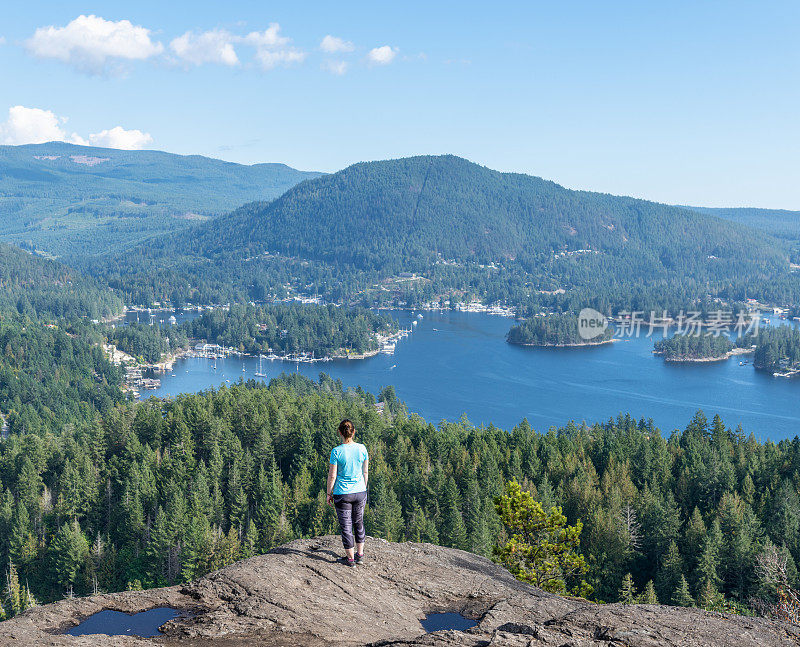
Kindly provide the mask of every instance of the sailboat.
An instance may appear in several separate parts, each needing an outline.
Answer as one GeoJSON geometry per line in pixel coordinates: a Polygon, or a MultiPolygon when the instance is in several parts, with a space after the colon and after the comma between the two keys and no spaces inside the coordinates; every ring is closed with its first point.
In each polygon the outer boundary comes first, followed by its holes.
{"type": "Polygon", "coordinates": [[[255,374],[256,377],[267,377],[267,374],[264,372],[263,367],[263,358],[264,358],[263,354],[259,354],[259,366],[258,370],[255,374]]]}

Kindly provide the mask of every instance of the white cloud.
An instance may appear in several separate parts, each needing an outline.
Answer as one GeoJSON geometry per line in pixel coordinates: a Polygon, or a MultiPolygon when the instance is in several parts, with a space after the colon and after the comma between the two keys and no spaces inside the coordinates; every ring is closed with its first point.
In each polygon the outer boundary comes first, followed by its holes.
{"type": "Polygon", "coordinates": [[[326,35],[322,40],[320,44],[320,49],[325,52],[330,53],[341,53],[352,52],[354,49],[354,44],[341,38],[330,35],[326,35]]]}
{"type": "Polygon", "coordinates": [[[153,142],[152,136],[137,129],[125,130],[121,126],[117,126],[109,130],[104,130],[98,133],[89,134],[88,140],[91,145],[96,146],[126,150],[137,150],[142,149],[153,142]]]}
{"type": "Polygon", "coordinates": [[[60,60],[81,70],[93,73],[99,73],[105,70],[110,62],[117,62],[123,60],[143,60],[159,54],[163,51],[163,44],[150,39],[150,30],[143,27],[134,25],[129,20],[109,21],[94,15],[81,15],[63,27],[50,26],[38,28],[26,44],[28,50],[37,57],[60,60]]]}
{"type": "Polygon", "coordinates": [[[280,34],[280,25],[277,23],[270,23],[269,27],[264,32],[252,32],[243,38],[245,41],[257,47],[273,49],[284,47],[290,43],[291,39],[280,34]]]}
{"type": "Polygon", "coordinates": [[[77,143],[78,135],[69,136],[63,129],[62,125],[66,120],[55,115],[52,111],[35,108],[29,108],[20,105],[9,108],[8,117],[6,121],[0,124],[0,144],[15,145],[37,143],[42,143],[50,141],[72,141],[77,143]]]}
{"type": "Polygon", "coordinates": [[[344,61],[331,61],[324,61],[322,65],[323,69],[335,75],[341,76],[345,74],[348,68],[348,63],[344,61]]]}
{"type": "Polygon", "coordinates": [[[19,105],[9,108],[8,119],[0,125],[0,143],[10,145],[33,144],[55,141],[63,141],[83,145],[91,145],[131,150],[142,148],[153,141],[149,134],[138,130],[126,130],[119,126],[90,135],[85,139],[75,133],[68,134],[63,128],[66,118],[60,117],[51,111],[37,108],[29,108],[19,105]]]}
{"type": "Polygon", "coordinates": [[[189,31],[171,41],[170,48],[181,60],[196,65],[207,63],[215,63],[230,66],[236,66],[239,62],[234,46],[235,36],[224,30],[210,30],[198,34],[189,31]]]}
{"type": "Polygon", "coordinates": [[[370,63],[378,65],[387,65],[393,61],[397,54],[397,49],[385,44],[384,46],[377,47],[370,50],[367,56],[370,63]]]}
{"type": "Polygon", "coordinates": [[[255,59],[263,69],[272,69],[280,65],[290,65],[296,63],[301,63],[307,58],[307,53],[290,45],[291,39],[280,34],[280,27],[278,23],[270,23],[269,27],[263,32],[252,32],[242,39],[246,43],[256,47],[255,59]]]}
{"type": "Polygon", "coordinates": [[[6,40],[4,36],[0,36],[0,46],[5,44],[6,42],[6,40]]]}

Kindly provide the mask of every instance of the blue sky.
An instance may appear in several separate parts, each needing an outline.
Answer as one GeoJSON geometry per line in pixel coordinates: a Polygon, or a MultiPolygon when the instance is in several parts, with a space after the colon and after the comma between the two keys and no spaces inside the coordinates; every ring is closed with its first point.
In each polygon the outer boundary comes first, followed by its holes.
{"type": "Polygon", "coordinates": [[[800,73],[800,2],[779,2],[467,2],[165,2],[19,2],[5,2],[0,33],[0,143],[34,141],[55,133],[66,139],[121,146],[143,146],[179,153],[197,153],[244,163],[278,161],[303,169],[332,171],[357,161],[430,153],[454,153],[493,168],[535,174],[571,187],[638,196],[671,203],[800,209],[800,73]]]}

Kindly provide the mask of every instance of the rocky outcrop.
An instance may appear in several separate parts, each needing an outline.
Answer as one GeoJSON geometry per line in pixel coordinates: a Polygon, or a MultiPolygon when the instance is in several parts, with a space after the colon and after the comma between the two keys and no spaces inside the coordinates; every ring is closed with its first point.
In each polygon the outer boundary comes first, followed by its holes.
{"type": "Polygon", "coordinates": [[[0,625],[0,645],[19,646],[37,645],[126,646],[168,645],[176,647],[243,647],[247,645],[313,647],[360,645],[391,646],[541,647],[628,646],[634,647],[703,646],[762,647],[800,645],[800,628],[771,621],[654,605],[599,605],[553,595],[519,582],[490,561],[465,552],[428,545],[368,540],[366,563],[353,569],[337,561],[342,549],[338,537],[297,540],[267,554],[236,563],[186,586],[94,596],[38,607],[0,625]],[[156,639],[98,636],[70,637],[60,633],[97,611],[108,608],[132,613],[165,605],[189,611],[191,615],[171,621],[163,629],[165,636],[156,639]],[[425,635],[419,621],[429,612],[458,611],[478,621],[477,626],[465,632],[443,631],[425,635]]]}

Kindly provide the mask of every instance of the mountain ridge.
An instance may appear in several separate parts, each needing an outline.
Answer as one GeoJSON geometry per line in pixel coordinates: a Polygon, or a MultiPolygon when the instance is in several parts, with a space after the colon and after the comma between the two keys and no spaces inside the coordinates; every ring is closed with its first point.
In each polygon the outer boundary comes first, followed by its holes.
{"type": "Polygon", "coordinates": [[[321,174],[314,172],[299,171],[281,163],[239,164],[198,155],[181,155],[154,150],[133,151],[76,145],[62,142],[0,147],[0,209],[6,216],[0,220],[0,239],[42,249],[57,255],[88,254],[127,248],[151,237],[185,229],[193,222],[222,215],[242,204],[260,198],[273,199],[298,182],[321,174]]]}

